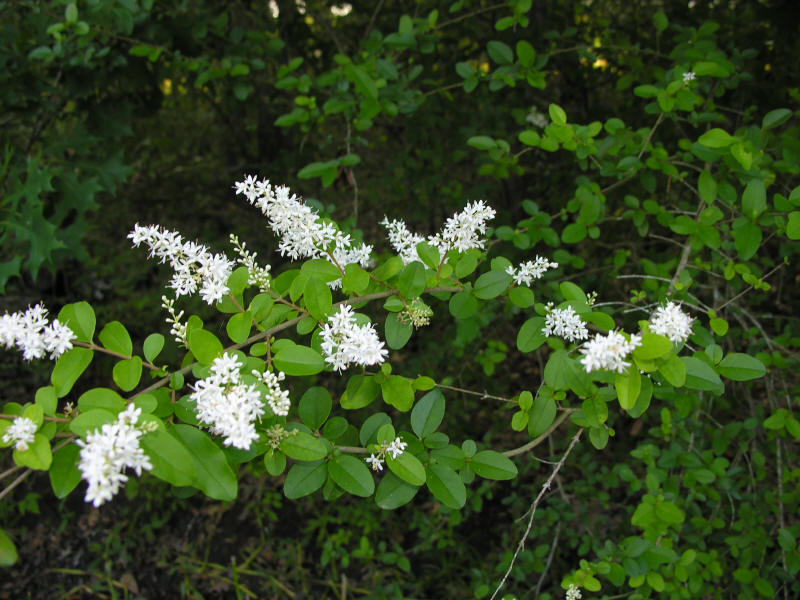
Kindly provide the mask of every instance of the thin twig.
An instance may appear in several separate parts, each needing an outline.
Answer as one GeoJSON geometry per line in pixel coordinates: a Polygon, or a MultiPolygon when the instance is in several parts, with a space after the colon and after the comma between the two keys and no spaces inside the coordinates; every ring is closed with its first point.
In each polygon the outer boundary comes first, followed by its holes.
{"type": "Polygon", "coordinates": [[[572,413],[577,411],[579,409],[574,409],[565,409],[563,413],[551,425],[545,432],[533,440],[517,448],[503,452],[502,455],[509,457],[516,456],[524,453],[536,447],[548,438],[572,413]]]}
{"type": "Polygon", "coordinates": [[[530,508],[530,515],[525,533],[521,538],[507,570],[504,575],[500,583],[489,600],[493,600],[503,587],[512,570],[518,556],[523,549],[527,538],[531,531],[536,511],[541,500],[550,487],[553,481],[582,434],[583,428],[577,431],[564,454],[543,486],[530,508]]]}
{"type": "Polygon", "coordinates": [[[534,598],[538,599],[542,585],[546,578],[554,556],[557,546],[562,522],[558,521],[552,544],[544,570],[537,583],[534,598]]]}

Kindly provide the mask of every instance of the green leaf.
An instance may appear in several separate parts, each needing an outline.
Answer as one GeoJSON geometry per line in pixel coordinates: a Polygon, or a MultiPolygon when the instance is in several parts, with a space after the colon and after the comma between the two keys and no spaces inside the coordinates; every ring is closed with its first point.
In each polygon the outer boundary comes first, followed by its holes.
{"type": "Polygon", "coordinates": [[[727,332],[729,328],[728,322],[722,318],[716,317],[709,320],[709,325],[716,335],[720,336],[724,336],[727,332]]]}
{"type": "Polygon", "coordinates": [[[735,142],[738,138],[733,137],[725,131],[719,128],[714,128],[702,134],[698,140],[701,144],[710,148],[724,148],[729,146],[735,142]]]}
{"type": "Polygon", "coordinates": [[[376,504],[381,508],[385,510],[392,510],[404,505],[411,501],[418,492],[420,488],[405,482],[391,472],[387,472],[382,478],[377,488],[375,495],[376,504]]]}
{"type": "Polygon", "coordinates": [[[72,419],[69,426],[71,432],[83,438],[90,432],[101,429],[102,425],[114,422],[118,419],[116,414],[104,409],[94,409],[86,412],[82,412],[72,419]]]}
{"type": "Polygon", "coordinates": [[[92,361],[94,352],[86,348],[74,347],[63,354],[59,357],[53,370],[51,376],[51,382],[56,392],[57,398],[62,398],[68,394],[77,380],[86,369],[92,361]]]}
{"type": "Polygon", "coordinates": [[[77,302],[63,307],[58,316],[58,320],[62,323],[67,325],[76,335],[78,340],[87,343],[91,343],[94,333],[96,325],[96,317],[93,309],[88,302],[77,302]]]}
{"type": "Polygon", "coordinates": [[[583,397],[588,396],[591,392],[591,384],[587,374],[575,359],[571,358],[565,350],[559,349],[551,354],[545,366],[544,375],[545,383],[554,390],[565,390],[570,389],[579,396],[583,397]]]}
{"type": "Polygon", "coordinates": [[[762,229],[753,223],[747,222],[734,231],[734,245],[741,260],[748,260],[754,256],[758,250],[762,241],[762,229]]]}
{"type": "Polygon", "coordinates": [[[608,442],[609,436],[607,429],[601,426],[591,426],[588,431],[590,441],[596,449],[601,450],[605,448],[608,442]]]}
{"type": "Polygon", "coordinates": [[[533,65],[536,56],[536,52],[530,43],[524,40],[519,40],[516,45],[516,51],[519,63],[523,66],[529,68],[533,65]]]}
{"type": "Polygon", "coordinates": [[[796,240],[800,239],[800,211],[794,211],[789,214],[788,219],[786,230],[786,234],[788,238],[792,240],[796,240]]]}
{"type": "Polygon", "coordinates": [[[656,29],[659,33],[663,32],[668,26],[668,20],[666,16],[663,11],[657,11],[653,16],[653,24],[656,29]]]}
{"type": "Polygon", "coordinates": [[[649,361],[663,356],[670,352],[673,348],[673,343],[665,336],[653,333],[646,333],[642,335],[641,344],[635,349],[633,354],[635,358],[649,361]]]}
{"type": "Polygon", "coordinates": [[[267,473],[274,477],[280,476],[284,472],[286,465],[286,456],[281,452],[270,448],[264,455],[264,463],[267,473]]]}
{"type": "Polygon", "coordinates": [[[517,336],[517,348],[524,353],[530,352],[540,347],[546,341],[546,337],[542,332],[545,321],[545,317],[532,317],[525,322],[520,329],[517,336]]]}
{"type": "Polygon", "coordinates": [[[763,363],[756,358],[742,353],[732,353],[725,356],[717,366],[718,373],[724,377],[736,381],[747,381],[765,376],[766,369],[763,363]]]}
{"type": "Polygon", "coordinates": [[[16,547],[11,539],[3,529],[0,529],[0,567],[10,567],[18,561],[18,553],[16,547]]]}
{"type": "Polygon", "coordinates": [[[708,364],[697,358],[691,357],[681,357],[681,360],[684,364],[686,371],[686,377],[685,386],[690,389],[699,390],[712,391],[721,390],[723,385],[717,373],[708,364]]]}
{"type": "Polygon", "coordinates": [[[302,431],[295,430],[295,432],[282,440],[280,443],[280,450],[292,459],[300,461],[315,461],[324,458],[328,453],[328,446],[318,438],[302,431]]]}
{"type": "Polygon", "coordinates": [[[501,65],[511,65],[514,61],[513,51],[506,43],[494,40],[487,43],[487,53],[493,61],[501,65]]]}
{"type": "Polygon", "coordinates": [[[219,339],[212,333],[202,328],[189,329],[188,337],[188,348],[199,362],[205,365],[211,365],[215,358],[222,355],[223,351],[223,346],[219,339]]]}
{"type": "Polygon", "coordinates": [[[784,108],[779,108],[771,111],[764,116],[762,120],[762,129],[768,130],[779,126],[789,119],[792,114],[791,110],[784,108]]]}
{"type": "Polygon", "coordinates": [[[378,395],[380,388],[373,376],[354,375],[348,380],[345,393],[340,397],[340,403],[341,407],[347,410],[353,410],[365,407],[372,403],[378,395]]]}
{"type": "Polygon", "coordinates": [[[553,124],[557,125],[562,126],[566,125],[567,121],[567,116],[564,110],[559,106],[555,104],[550,104],[548,109],[551,120],[553,124]]]}
{"type": "Polygon", "coordinates": [[[477,298],[482,299],[491,299],[500,295],[508,288],[512,281],[512,277],[503,271],[497,270],[491,270],[479,276],[474,285],[474,293],[477,298]]]}
{"type": "Polygon", "coordinates": [[[65,497],[80,483],[81,477],[81,473],[77,466],[79,459],[80,447],[76,444],[69,444],[57,450],[53,455],[53,458],[49,473],[50,482],[55,496],[60,499],[65,497]]]}
{"type": "Polygon", "coordinates": [[[311,275],[306,282],[303,295],[305,306],[311,315],[318,321],[325,321],[332,308],[332,294],[329,286],[320,279],[311,275]]]}
{"type": "Polygon", "coordinates": [[[615,387],[620,406],[625,410],[629,410],[633,408],[639,395],[641,388],[641,375],[635,365],[628,368],[625,372],[616,374],[615,379],[615,387]]]}
{"type": "Polygon", "coordinates": [[[226,332],[229,338],[235,343],[240,344],[247,340],[251,331],[253,318],[249,311],[232,314],[226,325],[226,332]]]}
{"type": "Polygon", "coordinates": [[[143,344],[143,353],[145,357],[149,362],[153,363],[163,348],[165,343],[165,339],[163,335],[158,333],[153,333],[146,338],[143,344]]]}
{"type": "Polygon", "coordinates": [[[184,445],[164,430],[158,429],[143,436],[140,440],[140,444],[145,454],[149,457],[153,467],[151,474],[175,486],[188,486],[192,484],[196,476],[195,462],[190,453],[184,445]]]}
{"type": "Polygon", "coordinates": [[[479,303],[469,290],[462,290],[450,297],[449,304],[449,310],[452,316],[458,319],[466,319],[475,315],[479,309],[479,303]]]}
{"type": "Polygon", "coordinates": [[[107,388],[93,388],[82,394],[78,400],[78,410],[82,413],[97,409],[103,409],[116,414],[123,411],[126,406],[126,402],[118,393],[111,389],[107,388]]]}
{"type": "Polygon", "coordinates": [[[386,317],[385,326],[385,337],[387,345],[393,349],[400,349],[408,342],[413,332],[413,326],[409,323],[404,323],[399,320],[397,313],[391,313],[386,317]]]}
{"type": "Polygon", "coordinates": [[[370,282],[368,273],[357,264],[354,263],[346,265],[345,270],[346,275],[342,279],[342,283],[344,291],[352,291],[359,294],[366,290],[370,282]]]}
{"type": "Polygon", "coordinates": [[[411,423],[412,429],[416,435],[420,438],[426,437],[437,430],[443,419],[445,411],[445,400],[443,394],[437,389],[433,389],[422,397],[416,404],[413,409],[411,415],[411,423]]]}
{"type": "Polygon", "coordinates": [[[287,498],[292,499],[297,499],[312,494],[323,486],[327,478],[328,471],[327,464],[323,461],[311,463],[296,463],[288,471],[284,484],[284,493],[287,498]]]}
{"type": "Polygon", "coordinates": [[[372,443],[378,443],[377,438],[377,433],[382,429],[384,425],[391,424],[391,420],[387,414],[382,412],[371,414],[363,423],[359,432],[359,440],[362,445],[365,446],[372,443]]]}
{"type": "Polygon", "coordinates": [[[330,392],[326,388],[319,386],[315,386],[308,389],[301,398],[298,407],[298,413],[303,423],[312,430],[319,429],[326,421],[330,413],[332,406],[332,400],[330,392]]]}
{"type": "Polygon", "coordinates": [[[54,416],[57,408],[57,398],[55,390],[52,386],[46,386],[38,389],[35,395],[35,403],[41,407],[45,415],[54,416]]]}
{"type": "Polygon", "coordinates": [[[555,420],[557,412],[557,407],[555,401],[551,398],[538,393],[529,412],[528,430],[530,437],[535,438],[543,434],[552,424],[555,420]]]}
{"type": "Polygon", "coordinates": [[[424,241],[417,243],[416,248],[417,254],[424,264],[435,270],[439,267],[440,257],[439,249],[424,241]]]}
{"type": "Polygon", "coordinates": [[[376,101],[378,100],[378,88],[376,82],[368,75],[364,69],[351,63],[344,65],[344,73],[348,80],[353,83],[356,90],[359,94],[369,99],[376,101]]]}
{"type": "Polygon", "coordinates": [[[129,334],[123,324],[117,321],[112,321],[105,326],[98,336],[98,338],[102,345],[109,350],[113,351],[129,358],[132,354],[132,342],[129,334]]]}
{"type": "Polygon", "coordinates": [[[418,261],[414,261],[405,266],[398,276],[397,289],[399,294],[407,300],[410,300],[419,296],[425,288],[426,278],[424,265],[418,261]]]}
{"type": "Polygon", "coordinates": [[[283,346],[274,354],[273,363],[276,369],[283,371],[286,375],[297,376],[311,375],[321,372],[325,366],[325,362],[321,355],[315,350],[306,346],[292,344],[283,346]]]}
{"type": "Polygon", "coordinates": [[[373,494],[375,488],[373,478],[365,462],[353,456],[345,454],[335,455],[328,465],[328,471],[333,481],[347,492],[360,497],[367,497],[373,494]]]}
{"type": "Polygon", "coordinates": [[[764,182],[760,179],[753,179],[748,182],[742,195],[742,210],[744,214],[750,218],[754,219],[760,215],[766,208],[766,192],[764,182]]]}
{"type": "Polygon", "coordinates": [[[698,179],[698,191],[701,198],[708,205],[712,204],[716,198],[717,184],[710,172],[704,169],[701,173],[698,179]]]}
{"type": "Polygon", "coordinates": [[[452,469],[442,464],[429,464],[426,469],[426,484],[433,496],[450,508],[459,509],[463,507],[466,501],[466,489],[459,475],[452,469]]]}
{"type": "Polygon", "coordinates": [[[686,380],[686,368],[682,360],[676,354],[670,354],[658,367],[659,372],[669,383],[675,387],[684,387],[686,380]]]}
{"type": "Polygon", "coordinates": [[[381,391],[384,402],[395,407],[402,412],[410,410],[414,402],[414,391],[412,381],[402,376],[390,375],[381,384],[381,391]]]}
{"type": "Polygon", "coordinates": [[[16,464],[20,466],[27,467],[34,470],[48,470],[52,462],[52,454],[49,439],[40,433],[35,433],[33,442],[28,444],[28,449],[25,451],[13,450],[13,459],[16,464]]]}
{"type": "Polygon", "coordinates": [[[302,264],[301,271],[302,273],[306,273],[307,275],[316,277],[327,283],[338,279],[342,277],[341,271],[332,263],[330,261],[322,259],[311,259],[302,264]]]}
{"type": "Polygon", "coordinates": [[[420,486],[424,484],[426,476],[425,468],[418,458],[408,452],[403,452],[396,459],[387,454],[386,461],[387,465],[392,472],[405,482],[415,486],[420,486]]]}
{"type": "Polygon", "coordinates": [[[121,360],[116,363],[113,368],[112,375],[114,381],[121,390],[128,392],[134,389],[138,385],[141,378],[142,370],[142,360],[140,356],[135,356],[128,360],[121,360]]]}
{"type": "Polygon", "coordinates": [[[477,475],[486,479],[499,480],[504,480],[513,479],[517,474],[517,470],[516,466],[510,459],[496,451],[490,450],[486,450],[477,453],[470,459],[469,464],[471,468],[477,475]]]}
{"type": "Polygon", "coordinates": [[[195,475],[191,485],[198,488],[211,498],[224,501],[232,501],[236,499],[238,491],[238,481],[223,452],[203,431],[189,425],[179,424],[169,429],[169,433],[182,443],[189,451],[194,461],[195,475]]]}

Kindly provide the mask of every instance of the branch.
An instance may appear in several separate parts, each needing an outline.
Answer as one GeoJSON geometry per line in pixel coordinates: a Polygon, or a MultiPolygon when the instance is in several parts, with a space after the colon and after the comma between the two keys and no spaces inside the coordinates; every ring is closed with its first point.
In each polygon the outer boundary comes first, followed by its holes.
{"type": "Polygon", "coordinates": [[[524,445],[514,449],[506,451],[502,453],[504,456],[511,457],[522,454],[536,447],[548,438],[572,413],[577,411],[578,409],[569,408],[565,410],[544,433],[524,445]]]}
{"type": "Polygon", "coordinates": [[[490,600],[494,600],[504,585],[513,568],[516,560],[519,554],[524,548],[525,541],[530,533],[532,528],[534,517],[539,504],[544,495],[549,489],[553,481],[581,436],[583,430],[582,428],[577,431],[564,454],[555,467],[532,504],[530,510],[530,515],[525,533],[521,538],[508,568],[490,600]]]}

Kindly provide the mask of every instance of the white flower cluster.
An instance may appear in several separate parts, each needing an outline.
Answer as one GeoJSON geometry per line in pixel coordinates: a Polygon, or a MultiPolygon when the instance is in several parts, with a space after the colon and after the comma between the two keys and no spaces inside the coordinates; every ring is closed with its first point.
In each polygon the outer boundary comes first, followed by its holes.
{"type": "Polygon", "coordinates": [[[580,600],[582,597],[579,587],[578,589],[574,584],[570,584],[566,592],[566,597],[565,595],[566,600],[580,600]]]}
{"type": "Polygon", "coordinates": [[[184,314],[184,310],[176,313],[174,306],[175,300],[162,295],[162,306],[169,314],[165,321],[171,326],[170,330],[170,334],[174,336],[174,340],[183,346],[188,347],[187,336],[187,324],[180,321],[184,314]]]}
{"type": "Polygon", "coordinates": [[[684,72],[682,76],[683,80],[684,83],[688,83],[696,79],[696,75],[694,72],[688,71],[690,72],[684,72]]]}
{"type": "Polygon", "coordinates": [[[335,370],[339,371],[345,369],[352,363],[360,365],[373,365],[382,363],[388,353],[374,328],[373,324],[358,325],[351,305],[341,304],[338,312],[329,316],[321,332],[322,340],[321,346],[326,362],[332,365],[335,370]]]}
{"type": "MultiPolygon", "coordinates": [[[[467,204],[463,211],[459,212],[448,218],[442,231],[427,238],[428,243],[437,248],[442,256],[449,250],[453,248],[462,252],[474,248],[483,248],[485,243],[486,221],[495,217],[495,211],[481,200],[467,204]]],[[[426,240],[423,236],[410,232],[403,221],[395,220],[389,221],[386,216],[381,223],[388,231],[389,240],[396,253],[400,256],[405,265],[419,259],[416,250],[416,244],[426,240]]]]}
{"type": "Polygon", "coordinates": [[[235,183],[236,194],[244,194],[249,202],[259,208],[268,219],[270,228],[280,237],[279,250],[282,256],[287,255],[292,259],[305,258],[325,258],[343,268],[348,264],[356,263],[363,267],[368,266],[372,247],[365,244],[354,246],[349,235],[341,232],[333,223],[323,221],[314,210],[300,200],[285,186],[273,187],[267,179],[259,181],[250,174],[244,181],[235,183]]]}
{"type": "Polygon", "coordinates": [[[122,472],[126,468],[134,469],[137,475],[141,475],[141,471],[152,469],[152,464],[140,447],[139,439],[144,431],[135,427],[142,409],[129,405],[126,409],[118,415],[117,422],[103,425],[101,429],[89,433],[85,441],[79,440],[75,441],[81,448],[78,468],[89,485],[84,499],[97,507],[109,500],[119,491],[120,485],[129,478],[122,472]]]}
{"type": "Polygon", "coordinates": [[[288,390],[282,390],[279,383],[285,379],[285,374],[279,371],[275,373],[268,371],[261,373],[253,369],[252,374],[263,381],[268,388],[267,397],[267,403],[276,416],[287,416],[291,405],[288,390]]]}
{"type": "Polygon", "coordinates": [[[209,304],[214,304],[223,298],[228,292],[227,281],[232,271],[233,263],[223,253],[212,254],[206,246],[188,241],[184,242],[182,236],[177,232],[164,229],[157,225],[141,226],[137,223],[132,231],[127,237],[131,239],[133,246],[137,247],[144,242],[150,249],[149,256],[158,258],[160,263],[168,263],[174,272],[169,286],[175,290],[176,296],[189,295],[199,292],[204,301],[209,304]]]}
{"type": "Polygon", "coordinates": [[[665,306],[659,306],[651,317],[649,323],[651,332],[665,336],[675,343],[681,343],[686,341],[692,332],[691,327],[694,320],[683,312],[680,307],[672,302],[668,302],[665,306]]]}
{"type": "Polygon", "coordinates": [[[38,427],[34,421],[26,417],[19,416],[15,418],[11,424],[6,429],[1,441],[5,444],[14,444],[14,449],[23,452],[28,450],[28,445],[34,441],[34,437],[38,427]]]}
{"type": "Polygon", "coordinates": [[[197,404],[197,414],[200,421],[209,426],[214,434],[225,436],[223,444],[246,450],[250,448],[252,442],[258,438],[254,422],[264,414],[264,406],[259,392],[255,384],[246,385],[242,380],[240,370],[243,365],[235,354],[224,353],[221,357],[216,358],[210,366],[210,376],[196,382],[190,397],[197,404]]]}
{"type": "Polygon", "coordinates": [[[72,342],[76,336],[69,327],[56,319],[50,324],[47,317],[48,311],[41,303],[29,308],[24,312],[20,311],[12,314],[7,313],[0,317],[0,345],[7,347],[16,346],[23,354],[24,360],[29,360],[41,358],[49,351],[51,359],[55,359],[65,352],[73,347],[72,342]]]}
{"type": "Polygon", "coordinates": [[[553,309],[548,312],[545,319],[545,326],[541,331],[546,336],[559,336],[571,342],[588,339],[588,332],[585,324],[580,317],[570,305],[564,309],[553,309]]]}
{"type": "Polygon", "coordinates": [[[619,373],[623,372],[631,364],[624,360],[633,350],[641,344],[641,335],[631,335],[629,340],[618,331],[611,331],[605,336],[598,334],[590,341],[585,344],[581,351],[584,355],[581,361],[586,371],[590,372],[594,370],[610,370],[619,373]]]}
{"type": "Polygon", "coordinates": [[[248,251],[244,242],[240,242],[236,235],[230,234],[230,241],[235,248],[240,257],[238,262],[247,268],[248,274],[248,284],[257,286],[261,292],[269,291],[271,278],[270,276],[271,266],[269,265],[262,267],[256,263],[257,253],[248,251]]]}
{"type": "Polygon", "coordinates": [[[392,442],[383,444],[377,454],[372,453],[365,460],[374,471],[382,471],[386,455],[391,453],[392,460],[403,454],[408,445],[397,436],[392,442]]]}
{"type": "Polygon", "coordinates": [[[533,280],[540,279],[548,269],[554,269],[558,267],[558,263],[552,262],[538,255],[535,260],[522,263],[516,269],[512,266],[507,267],[506,273],[513,277],[517,285],[525,285],[530,287],[533,280]]]}
{"type": "Polygon", "coordinates": [[[416,250],[416,245],[426,240],[423,236],[410,232],[404,222],[399,220],[395,220],[389,221],[387,216],[379,223],[387,229],[389,242],[397,254],[402,260],[404,265],[416,261],[420,261],[419,257],[416,250]]]}

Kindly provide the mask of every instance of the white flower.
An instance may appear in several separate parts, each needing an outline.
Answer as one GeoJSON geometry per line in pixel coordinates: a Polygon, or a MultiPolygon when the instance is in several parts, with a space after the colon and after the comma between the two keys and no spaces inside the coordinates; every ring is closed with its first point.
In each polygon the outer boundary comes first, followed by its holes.
{"type": "Polygon", "coordinates": [[[398,437],[388,445],[385,452],[391,454],[393,459],[395,459],[404,452],[405,448],[407,447],[407,443],[404,442],[398,437]]]}
{"type": "Polygon", "coordinates": [[[157,225],[141,226],[137,223],[128,237],[136,248],[144,242],[150,249],[149,257],[155,257],[162,263],[168,263],[174,272],[169,286],[175,290],[176,296],[189,295],[199,292],[203,300],[209,304],[213,304],[221,300],[228,292],[227,281],[232,271],[234,263],[223,254],[212,254],[207,247],[190,241],[184,242],[181,235],[177,232],[166,230],[157,225]]]}
{"type": "Polygon", "coordinates": [[[46,308],[41,303],[27,309],[24,313],[20,311],[12,314],[4,314],[0,319],[0,345],[7,347],[15,346],[22,351],[24,360],[29,360],[41,358],[49,351],[51,359],[56,359],[65,352],[73,347],[72,342],[76,337],[70,328],[56,319],[50,324],[48,320],[46,308]]]}
{"type": "Polygon", "coordinates": [[[368,457],[364,459],[370,466],[374,471],[383,471],[383,465],[384,461],[381,455],[375,457],[375,454],[372,454],[368,457]]]}
{"type": "Polygon", "coordinates": [[[691,72],[685,72],[682,77],[684,83],[687,83],[696,79],[696,75],[695,73],[690,71],[691,72]]]}
{"type": "Polygon", "coordinates": [[[209,376],[196,382],[190,398],[196,402],[198,419],[209,427],[214,434],[225,436],[224,445],[247,450],[258,436],[255,430],[255,421],[261,418],[264,412],[263,402],[255,384],[246,385],[242,380],[240,370],[243,365],[236,355],[225,353],[220,357],[216,358],[211,365],[209,376]]]}
{"type": "Polygon", "coordinates": [[[395,220],[389,221],[387,216],[379,223],[387,229],[389,241],[393,248],[404,264],[420,260],[416,250],[416,245],[426,240],[423,236],[410,232],[404,222],[399,220],[395,220]]]}
{"type": "Polygon", "coordinates": [[[545,322],[545,326],[542,330],[543,334],[548,337],[553,335],[565,338],[571,342],[588,338],[588,332],[585,324],[570,305],[564,309],[554,309],[549,311],[546,316],[545,322]]]}
{"type": "Polygon", "coordinates": [[[641,335],[631,335],[629,341],[620,332],[612,331],[606,336],[598,334],[590,341],[585,344],[581,351],[584,355],[581,361],[586,371],[590,372],[594,370],[609,370],[621,373],[631,364],[624,360],[633,350],[641,344],[641,335]]]}
{"type": "Polygon", "coordinates": [[[579,587],[578,589],[574,584],[570,584],[566,592],[566,600],[580,600],[582,597],[579,587]]]}
{"type": "Polygon", "coordinates": [[[341,304],[338,312],[330,315],[321,332],[322,342],[321,346],[326,362],[332,365],[335,370],[339,371],[345,369],[352,363],[360,365],[373,365],[382,363],[388,353],[374,328],[373,324],[357,325],[356,318],[351,305],[341,304]]]}
{"type": "Polygon", "coordinates": [[[650,331],[668,337],[672,342],[679,343],[685,342],[692,333],[691,328],[693,319],[681,311],[681,307],[670,301],[667,305],[658,307],[650,319],[650,331]]]}
{"type": "Polygon", "coordinates": [[[29,418],[20,416],[15,418],[12,423],[5,431],[2,438],[3,444],[9,444],[13,443],[16,450],[23,452],[28,450],[28,445],[34,441],[34,437],[38,427],[36,423],[29,418]]]}
{"type": "MultiPolygon", "coordinates": [[[[495,211],[481,200],[467,204],[463,211],[459,212],[448,218],[442,231],[427,238],[428,243],[437,248],[442,256],[449,250],[453,248],[461,252],[474,248],[483,248],[485,243],[484,237],[486,228],[486,221],[495,217],[495,211]]],[[[426,240],[423,236],[410,232],[403,221],[395,220],[390,221],[386,216],[381,223],[387,230],[390,243],[405,264],[420,260],[416,250],[417,244],[426,240]]]]}
{"type": "Polygon", "coordinates": [[[280,382],[285,379],[285,374],[280,371],[273,373],[266,370],[263,374],[253,369],[252,374],[262,380],[268,388],[267,397],[267,402],[275,415],[280,416],[287,416],[291,405],[289,397],[289,391],[280,389],[280,382]]]}
{"type": "Polygon", "coordinates": [[[128,479],[122,471],[126,468],[133,468],[137,475],[141,475],[141,471],[152,469],[152,465],[138,443],[143,432],[135,426],[142,409],[129,405],[119,416],[116,423],[104,424],[101,429],[88,433],[85,443],[82,439],[75,442],[81,447],[78,467],[88,484],[85,500],[92,503],[96,507],[111,499],[119,491],[120,485],[128,479]]]}
{"type": "Polygon", "coordinates": [[[528,261],[519,265],[516,269],[512,266],[507,267],[506,273],[513,277],[517,285],[527,285],[529,288],[533,280],[540,279],[548,269],[554,269],[558,267],[558,263],[552,262],[538,255],[534,261],[528,261]]]}
{"type": "MultiPolygon", "coordinates": [[[[304,203],[285,186],[274,187],[266,180],[258,181],[252,176],[247,176],[244,182],[235,182],[236,194],[242,194],[268,218],[269,226],[280,238],[278,249],[282,256],[288,255],[291,259],[306,258],[322,258],[337,263],[342,270],[347,264],[356,263],[363,267],[368,266],[372,247],[365,244],[356,247],[347,235],[338,230],[334,224],[321,219],[315,211],[304,203]]],[[[331,284],[334,288],[341,283],[337,280],[331,284]]]]}

